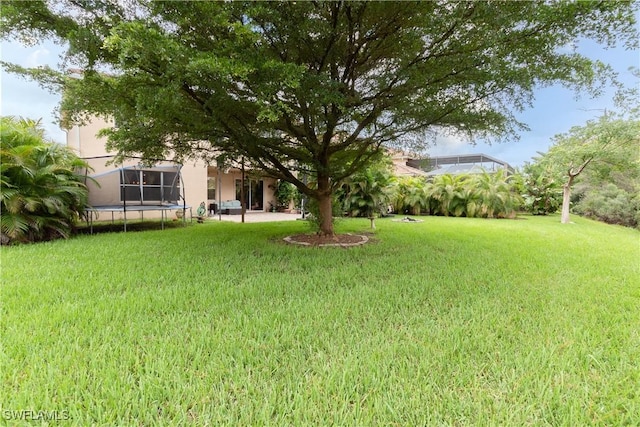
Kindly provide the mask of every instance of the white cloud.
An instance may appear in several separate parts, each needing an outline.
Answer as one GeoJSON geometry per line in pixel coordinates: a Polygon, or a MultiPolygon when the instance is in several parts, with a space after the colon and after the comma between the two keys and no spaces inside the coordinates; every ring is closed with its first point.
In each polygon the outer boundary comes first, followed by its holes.
{"type": "Polygon", "coordinates": [[[25,66],[28,67],[39,67],[45,65],[50,65],[51,61],[50,52],[47,48],[38,48],[27,56],[25,66]]]}
{"type": "MultiPolygon", "coordinates": [[[[60,94],[53,94],[42,88],[32,80],[9,73],[0,67],[0,114],[36,119],[42,119],[43,126],[47,132],[47,136],[57,142],[65,143],[67,134],[58,127],[54,109],[58,106],[60,99],[60,94]]],[[[34,47],[25,47],[16,42],[3,41],[1,45],[2,49],[2,60],[26,67],[34,67],[48,65],[55,68],[57,59],[62,48],[58,47],[52,43],[46,42],[34,47]]]]}
{"type": "Polygon", "coordinates": [[[473,147],[467,137],[454,131],[444,131],[435,136],[435,139],[427,150],[428,154],[434,156],[442,155],[463,154],[470,151],[473,147]]]}

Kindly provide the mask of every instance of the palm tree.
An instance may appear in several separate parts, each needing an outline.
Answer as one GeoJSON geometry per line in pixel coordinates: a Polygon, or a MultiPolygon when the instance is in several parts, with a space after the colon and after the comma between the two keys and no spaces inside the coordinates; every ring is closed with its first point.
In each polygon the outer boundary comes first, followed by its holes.
{"type": "Polygon", "coordinates": [[[349,178],[345,183],[344,208],[351,216],[367,216],[371,221],[371,228],[375,228],[374,218],[378,214],[385,214],[392,197],[393,187],[393,177],[388,169],[385,165],[384,167],[371,167],[349,178]]]}
{"type": "Polygon", "coordinates": [[[451,215],[458,216],[462,216],[466,215],[466,185],[468,177],[464,175],[458,175],[445,174],[434,177],[430,188],[430,197],[437,201],[439,205],[439,212],[443,215],[447,216],[451,215]]]}
{"type": "Polygon", "coordinates": [[[469,183],[470,192],[467,198],[467,210],[468,216],[476,216],[489,218],[502,217],[507,217],[513,214],[518,203],[519,195],[514,192],[505,171],[500,169],[499,171],[492,173],[485,171],[479,174],[473,176],[469,183]]]}
{"type": "Polygon", "coordinates": [[[419,177],[415,177],[410,179],[409,185],[407,189],[407,193],[405,196],[405,202],[409,207],[413,215],[418,215],[427,208],[427,193],[425,192],[425,188],[426,183],[424,179],[419,177]]]}
{"type": "Polygon", "coordinates": [[[395,187],[395,191],[391,201],[393,208],[394,212],[403,213],[407,207],[406,200],[405,202],[408,186],[408,178],[399,178],[396,182],[395,187]]]}
{"type": "Polygon", "coordinates": [[[45,140],[45,134],[40,122],[28,119],[17,120],[12,117],[2,117],[1,121],[0,182],[0,228],[3,243],[47,240],[58,237],[68,237],[75,223],[83,213],[88,204],[88,194],[83,175],[79,175],[76,171],[80,168],[86,168],[87,164],[65,147],[45,140]]]}
{"type": "Polygon", "coordinates": [[[417,215],[422,211],[428,207],[428,196],[425,191],[426,187],[426,183],[424,179],[419,177],[404,177],[397,182],[395,197],[393,199],[394,210],[397,212],[403,212],[408,211],[412,214],[417,215]]]}

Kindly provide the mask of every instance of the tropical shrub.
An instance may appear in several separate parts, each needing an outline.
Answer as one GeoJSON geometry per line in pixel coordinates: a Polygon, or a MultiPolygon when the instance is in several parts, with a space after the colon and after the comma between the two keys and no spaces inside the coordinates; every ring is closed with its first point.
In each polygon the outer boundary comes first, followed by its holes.
{"type": "Polygon", "coordinates": [[[508,177],[504,171],[492,173],[486,172],[475,175],[462,174],[458,175],[446,174],[434,176],[429,182],[421,178],[403,178],[397,183],[394,207],[397,212],[410,213],[417,215],[423,212],[432,215],[479,217],[495,218],[500,217],[512,217],[522,201],[517,189],[520,181],[512,176],[508,177]]]}
{"type": "Polygon", "coordinates": [[[428,208],[428,201],[427,184],[424,178],[416,177],[405,177],[397,180],[394,193],[392,197],[392,205],[395,212],[402,213],[408,213],[417,215],[428,208]]]}
{"type": "MultiPolygon", "coordinates": [[[[501,170],[493,173],[485,172],[473,175],[465,174],[454,175],[445,174],[432,177],[430,182],[420,177],[405,177],[396,180],[393,186],[394,195],[384,201],[391,200],[394,212],[418,215],[422,213],[433,215],[497,218],[513,217],[523,202],[520,192],[524,184],[520,175],[507,176],[506,171],[501,170]]],[[[357,178],[358,183],[357,191],[352,191],[353,199],[345,198],[350,214],[358,214],[372,207],[373,201],[362,197],[360,193],[366,188],[375,188],[382,194],[389,182],[370,173],[366,178],[362,177],[357,178]]]]}
{"type": "Polygon", "coordinates": [[[280,210],[288,209],[292,200],[293,200],[296,193],[296,189],[293,184],[290,183],[283,180],[279,180],[276,187],[275,192],[276,199],[277,205],[277,209],[280,210]]]}
{"type": "Polygon", "coordinates": [[[429,197],[435,201],[437,209],[436,213],[440,215],[449,216],[466,216],[467,200],[471,189],[469,185],[470,178],[469,175],[460,174],[460,175],[443,174],[434,177],[429,188],[429,197]]]}
{"type": "Polygon", "coordinates": [[[554,213],[558,210],[562,202],[562,187],[559,180],[547,169],[538,164],[530,164],[525,166],[523,171],[524,181],[523,206],[526,211],[534,215],[546,215],[554,213]]]}
{"type": "Polygon", "coordinates": [[[516,172],[512,174],[507,177],[507,181],[511,192],[514,196],[514,211],[524,211],[524,204],[525,182],[525,178],[520,170],[516,170],[516,172]]]}
{"type": "Polygon", "coordinates": [[[32,242],[69,237],[74,225],[88,205],[88,192],[84,183],[85,175],[80,175],[75,171],[89,166],[66,147],[46,141],[44,131],[39,121],[9,117],[1,117],[0,188],[0,230],[3,244],[18,242],[32,242]]]}
{"type": "Polygon", "coordinates": [[[363,216],[371,218],[377,215],[386,215],[392,198],[393,188],[393,177],[389,168],[383,165],[382,167],[371,167],[354,175],[347,180],[342,188],[342,195],[344,210],[349,216],[363,216]]]}
{"type": "Polygon", "coordinates": [[[464,181],[466,191],[462,191],[466,196],[466,216],[473,217],[481,217],[490,218],[515,216],[516,209],[520,204],[520,197],[514,190],[514,186],[510,183],[510,179],[504,170],[500,170],[491,173],[484,171],[479,174],[475,174],[464,181]]]}

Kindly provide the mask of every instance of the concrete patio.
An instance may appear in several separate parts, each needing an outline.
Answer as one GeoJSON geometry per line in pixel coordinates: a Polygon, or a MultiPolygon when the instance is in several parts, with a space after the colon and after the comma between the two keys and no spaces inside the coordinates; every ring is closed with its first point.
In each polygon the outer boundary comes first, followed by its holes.
{"type": "MultiPolygon", "coordinates": [[[[301,214],[270,212],[247,212],[245,215],[245,223],[264,222],[289,221],[293,221],[301,218],[301,214]]],[[[242,215],[227,215],[223,214],[219,216],[217,214],[206,219],[209,221],[218,221],[221,219],[222,221],[241,222],[242,215]]]]}

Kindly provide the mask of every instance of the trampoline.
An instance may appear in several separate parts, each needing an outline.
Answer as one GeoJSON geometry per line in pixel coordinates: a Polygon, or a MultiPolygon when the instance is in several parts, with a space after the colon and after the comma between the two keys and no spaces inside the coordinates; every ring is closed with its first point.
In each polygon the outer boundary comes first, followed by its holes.
{"type": "MultiPolygon", "coordinates": [[[[93,234],[93,221],[103,212],[110,212],[112,221],[115,222],[115,213],[121,213],[124,221],[124,231],[127,232],[127,212],[136,212],[140,214],[140,218],[144,221],[144,212],[155,211],[160,213],[162,230],[167,217],[167,213],[173,211],[182,212],[182,223],[186,224],[187,210],[192,221],[191,206],[187,205],[184,196],[184,185],[181,174],[181,164],[166,160],[155,160],[155,165],[145,165],[140,163],[128,166],[122,166],[97,174],[91,175],[85,174],[87,178],[85,182],[89,190],[89,208],[85,209],[87,224],[93,234]]],[[[87,161],[107,158],[113,156],[103,156],[83,159],[87,161]]]]}

